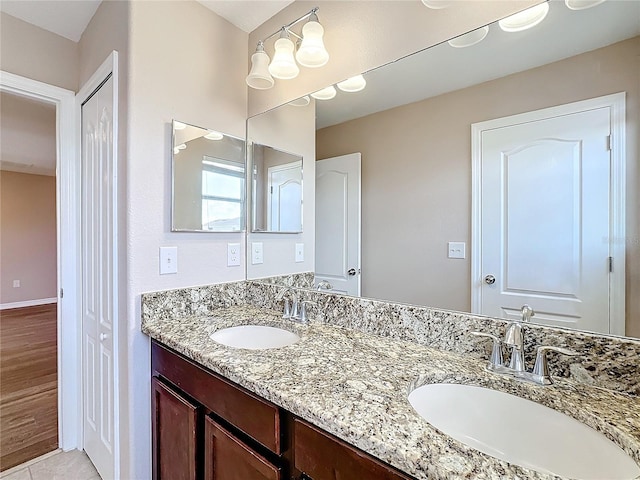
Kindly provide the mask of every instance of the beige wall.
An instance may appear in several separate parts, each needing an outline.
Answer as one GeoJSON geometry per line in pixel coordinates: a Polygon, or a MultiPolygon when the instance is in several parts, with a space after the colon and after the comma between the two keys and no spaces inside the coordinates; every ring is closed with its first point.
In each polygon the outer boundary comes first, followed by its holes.
{"type": "Polygon", "coordinates": [[[0,278],[0,304],[53,298],[57,297],[56,232],[56,179],[52,176],[34,175],[1,170],[0,175],[0,278]],[[13,288],[13,280],[20,280],[21,284],[20,288],[13,288]]]}
{"type": "Polygon", "coordinates": [[[0,11],[0,69],[19,75],[71,90],[76,91],[78,83],[78,44],[61,36],[52,33],[0,11]]]}
{"type": "MultiPolygon", "coordinates": [[[[476,28],[541,2],[541,0],[495,0],[489,1],[457,0],[452,7],[438,10],[427,8],[419,1],[379,0],[375,1],[306,1],[297,0],[252,32],[249,37],[248,52],[245,56],[245,77],[249,70],[251,54],[255,51],[257,42],[315,7],[319,6],[318,16],[325,30],[325,45],[330,55],[329,63],[321,68],[302,68],[299,76],[292,80],[276,80],[275,86],[269,90],[259,90],[249,89],[249,116],[254,115],[357,74],[367,71],[476,28]]],[[[267,53],[272,56],[275,37],[266,43],[267,53]]],[[[300,25],[293,29],[299,34],[300,25]]]]}
{"type": "Polygon", "coordinates": [[[638,190],[638,150],[640,102],[640,71],[638,67],[640,36],[620,43],[571,58],[468,88],[323,129],[317,132],[317,155],[319,159],[355,152],[362,152],[363,244],[363,295],[466,311],[470,311],[470,261],[447,259],[446,245],[448,241],[465,241],[470,246],[471,194],[470,124],[478,122],[623,91],[627,91],[627,329],[629,335],[640,336],[640,304],[637,299],[640,286],[640,248],[638,240],[639,205],[638,190]],[[403,254],[394,254],[392,247],[403,254]]]}

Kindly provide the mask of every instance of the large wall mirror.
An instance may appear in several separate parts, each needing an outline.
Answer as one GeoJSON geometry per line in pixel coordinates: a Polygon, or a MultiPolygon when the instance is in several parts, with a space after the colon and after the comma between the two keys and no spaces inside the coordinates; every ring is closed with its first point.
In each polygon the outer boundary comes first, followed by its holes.
{"type": "MultiPolygon", "coordinates": [[[[349,291],[344,282],[357,278],[361,296],[508,318],[517,317],[520,304],[529,303],[537,312],[531,321],[564,327],[640,337],[640,275],[638,139],[640,132],[640,2],[608,0],[586,9],[572,10],[562,1],[550,1],[548,15],[539,25],[524,31],[506,32],[496,23],[364,74],[365,88],[354,93],[341,90],[330,100],[311,99],[307,106],[282,105],[282,114],[297,108],[316,109],[316,191],[320,195],[324,162],[360,155],[360,171],[352,174],[346,165],[329,169],[344,176],[359,175],[361,194],[358,207],[360,236],[344,230],[325,230],[316,224],[316,252],[327,252],[319,243],[325,237],[341,248],[331,262],[315,262],[316,281],[325,279],[340,291],[349,291]],[[472,302],[476,290],[485,294],[506,293],[515,299],[510,306],[498,297],[498,310],[485,310],[472,302]],[[474,196],[485,200],[492,191],[496,200],[481,217],[489,222],[480,229],[474,196]],[[479,256],[507,258],[511,264],[498,263],[494,270],[472,266],[479,256]],[[481,148],[494,146],[500,160],[491,164],[475,163],[490,156],[481,148]],[[583,220],[594,218],[594,234],[587,239],[583,220]],[[348,253],[349,239],[357,238],[358,259],[348,253]],[[604,162],[596,168],[586,158],[599,158],[604,162]],[[624,227],[622,237],[611,228],[613,224],[624,227]],[[624,297],[621,311],[609,308],[624,297]],[[476,250],[478,246],[495,248],[489,253],[476,250]],[[595,283],[583,279],[591,275],[600,279],[595,283]],[[495,183],[483,185],[493,174],[495,183]],[[477,188],[484,188],[484,195],[478,197],[477,188]],[[582,181],[590,174],[593,184],[582,181]]],[[[318,214],[327,201],[315,196],[316,219],[328,216],[318,214]]],[[[346,212],[344,204],[332,211],[346,212]]],[[[347,213],[340,225],[349,224],[347,213]]],[[[331,201],[342,195],[333,191],[331,201]]]]}
{"type": "Polygon", "coordinates": [[[245,166],[245,141],[236,137],[173,120],[172,169],[172,231],[217,232],[238,232],[244,230],[245,166]]]}
{"type": "Polygon", "coordinates": [[[253,143],[251,147],[250,161],[252,200],[252,207],[251,220],[253,232],[286,233],[302,233],[303,189],[303,156],[292,153],[286,152],[270,146],[253,143]]]}

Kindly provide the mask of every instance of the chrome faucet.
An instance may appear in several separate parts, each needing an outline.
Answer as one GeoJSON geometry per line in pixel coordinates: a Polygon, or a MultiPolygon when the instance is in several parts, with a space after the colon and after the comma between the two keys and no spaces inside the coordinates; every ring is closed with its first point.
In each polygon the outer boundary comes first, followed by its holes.
{"type": "Polygon", "coordinates": [[[282,318],[289,319],[302,323],[306,323],[308,322],[306,305],[315,305],[317,303],[309,300],[301,301],[293,288],[287,287],[280,292],[276,297],[277,302],[284,299],[283,313],[282,318]],[[291,304],[286,295],[289,294],[291,298],[291,304]]]}
{"type": "MultiPolygon", "coordinates": [[[[499,374],[505,375],[540,385],[548,385],[553,384],[548,369],[546,353],[551,351],[571,356],[579,355],[578,353],[565,348],[549,346],[541,346],[537,348],[535,365],[532,372],[527,372],[524,357],[524,337],[521,323],[515,320],[508,327],[503,341],[493,334],[481,332],[470,332],[476,336],[492,339],[493,343],[492,353],[486,370],[499,374]],[[502,343],[511,348],[511,357],[508,365],[504,364],[502,353],[502,343]]],[[[530,306],[524,305],[521,310],[522,316],[522,322],[528,322],[535,313],[530,306]]]]}
{"type": "Polygon", "coordinates": [[[333,288],[332,284],[326,280],[322,280],[317,284],[316,288],[318,291],[323,290],[332,290],[333,288]]]}

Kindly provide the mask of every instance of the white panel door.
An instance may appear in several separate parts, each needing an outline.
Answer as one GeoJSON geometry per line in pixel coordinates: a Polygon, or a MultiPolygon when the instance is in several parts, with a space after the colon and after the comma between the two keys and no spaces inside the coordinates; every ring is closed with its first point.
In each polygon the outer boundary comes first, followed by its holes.
{"type": "Polygon", "coordinates": [[[356,153],[323,160],[316,161],[316,194],[315,283],[325,280],[332,284],[332,291],[357,296],[361,296],[361,277],[360,273],[361,255],[361,153],[356,153]]]}
{"type": "Polygon", "coordinates": [[[610,111],[608,107],[483,131],[482,136],[481,196],[482,222],[482,283],[481,302],[483,314],[513,319],[519,318],[521,305],[528,304],[536,311],[534,320],[538,323],[602,332],[609,332],[609,249],[610,111]]]}
{"type": "Polygon", "coordinates": [[[302,232],[302,161],[297,161],[268,168],[269,207],[268,212],[268,223],[270,231],[279,232],[302,232]]]}
{"type": "Polygon", "coordinates": [[[83,375],[84,449],[104,480],[114,478],[114,373],[113,340],[114,305],[112,244],[113,234],[113,183],[114,161],[113,128],[113,81],[111,76],[82,107],[82,156],[81,160],[82,192],[82,317],[83,375]]]}

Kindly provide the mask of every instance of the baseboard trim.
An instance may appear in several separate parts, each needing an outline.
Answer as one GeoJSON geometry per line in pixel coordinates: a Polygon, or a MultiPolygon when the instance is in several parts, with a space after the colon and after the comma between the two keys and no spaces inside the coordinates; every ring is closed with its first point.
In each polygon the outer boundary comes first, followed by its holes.
{"type": "Polygon", "coordinates": [[[54,297],[50,298],[31,300],[25,301],[0,304],[0,310],[19,308],[43,305],[56,303],[58,299],[54,297]]]}

